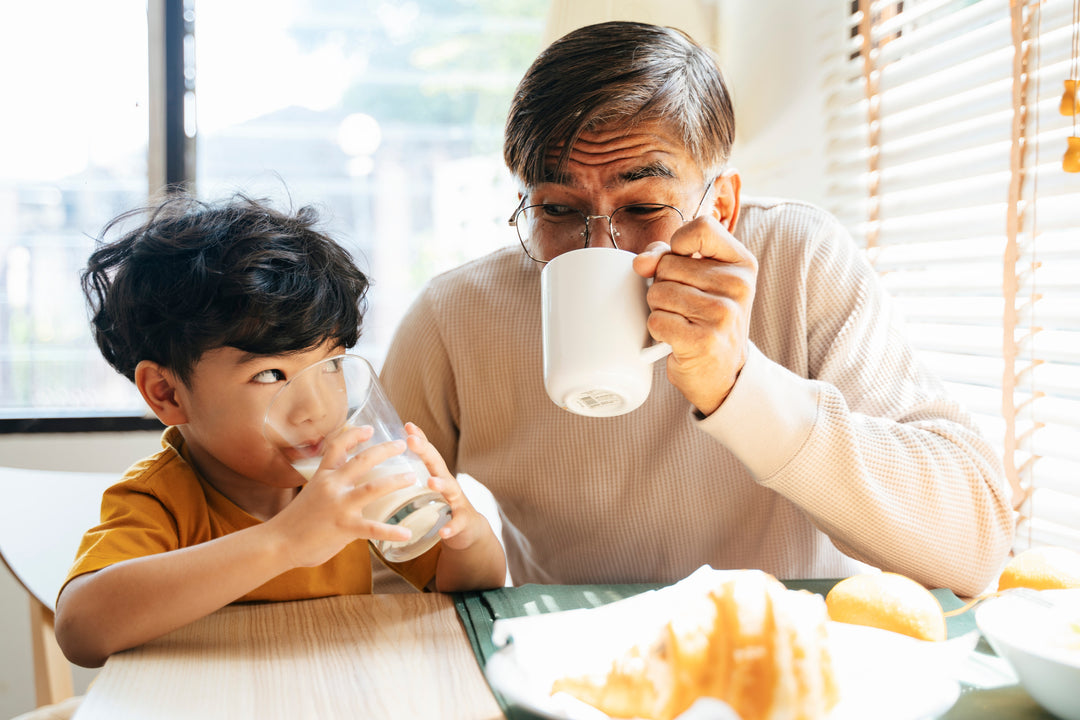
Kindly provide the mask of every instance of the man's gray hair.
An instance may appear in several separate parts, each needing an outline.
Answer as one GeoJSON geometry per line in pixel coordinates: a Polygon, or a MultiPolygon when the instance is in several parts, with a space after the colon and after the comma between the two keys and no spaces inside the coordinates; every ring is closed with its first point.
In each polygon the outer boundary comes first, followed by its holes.
{"type": "Polygon", "coordinates": [[[660,120],[683,140],[688,151],[706,176],[717,173],[727,162],[734,138],[735,124],[731,100],[714,55],[679,30],[634,22],[606,22],[574,30],[546,48],[529,68],[515,92],[505,128],[504,159],[514,176],[528,188],[561,176],[571,150],[581,133],[614,123],[631,127],[636,123],[660,120]],[[560,152],[557,164],[551,168],[547,156],[554,151],[560,152]]]}

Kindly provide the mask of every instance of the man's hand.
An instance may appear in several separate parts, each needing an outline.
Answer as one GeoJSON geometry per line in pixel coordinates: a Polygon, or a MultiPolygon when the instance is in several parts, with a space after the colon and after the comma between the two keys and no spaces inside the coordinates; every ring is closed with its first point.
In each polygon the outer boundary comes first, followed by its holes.
{"type": "Polygon", "coordinates": [[[674,233],[669,244],[657,242],[650,245],[634,259],[634,270],[644,277],[655,279],[646,296],[651,310],[647,326],[653,338],[671,345],[672,353],[667,362],[667,377],[702,414],[708,415],[715,411],[727,396],[746,361],[751,310],[756,288],[757,262],[753,255],[712,215],[698,218],[687,223],[674,233]]]}

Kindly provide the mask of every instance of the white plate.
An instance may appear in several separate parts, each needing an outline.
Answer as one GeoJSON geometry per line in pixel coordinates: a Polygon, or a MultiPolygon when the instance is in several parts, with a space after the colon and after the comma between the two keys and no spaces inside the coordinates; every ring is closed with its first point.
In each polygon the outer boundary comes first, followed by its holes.
{"type": "MultiPolygon", "coordinates": [[[[830,636],[842,700],[829,715],[829,720],[864,720],[870,718],[897,720],[918,720],[940,716],[954,704],[959,694],[959,683],[945,671],[939,674],[935,669],[941,666],[939,648],[920,647],[914,644],[922,642],[893,633],[855,626],[831,624],[830,636]]],[[[525,708],[542,717],[557,720],[604,720],[608,716],[564,693],[549,695],[553,681],[566,674],[564,659],[570,650],[552,651],[548,662],[535,663],[538,654],[535,649],[528,651],[529,663],[523,663],[518,644],[511,644],[497,651],[487,662],[486,671],[489,682],[513,704],[525,708]]],[[[721,707],[712,712],[704,707],[697,707],[683,714],[683,718],[727,717],[721,707]]],[[[949,642],[962,644],[964,651],[970,651],[976,637],[949,642]]]]}
{"type": "MultiPolygon", "coordinates": [[[[490,684],[510,702],[545,718],[561,720],[603,720],[608,716],[566,694],[549,694],[554,680],[561,677],[604,672],[622,647],[649,641],[664,623],[661,608],[673,600],[668,587],[594,609],[568,611],[495,622],[494,643],[504,646],[488,660],[485,669],[490,684]]],[[[828,720],[918,720],[940,716],[955,703],[960,691],[955,672],[979,639],[977,632],[946,642],[926,642],[878,629],[829,622],[830,645],[841,699],[828,720]]],[[[731,717],[726,705],[696,706],[682,715],[681,720],[731,717]]]]}

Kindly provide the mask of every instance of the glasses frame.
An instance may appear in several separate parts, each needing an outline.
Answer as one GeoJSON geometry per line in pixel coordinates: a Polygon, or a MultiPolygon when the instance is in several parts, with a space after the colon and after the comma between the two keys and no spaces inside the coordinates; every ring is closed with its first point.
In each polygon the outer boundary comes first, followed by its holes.
{"type": "MultiPolygon", "coordinates": [[[[614,209],[610,215],[588,215],[574,208],[568,208],[577,213],[583,220],[585,228],[583,248],[589,248],[591,237],[591,224],[593,220],[602,218],[607,220],[608,232],[609,237],[614,247],[621,250],[616,239],[617,233],[612,217],[624,209],[636,207],[653,207],[658,208],[665,207],[674,210],[680,218],[682,224],[688,222],[680,208],[664,203],[653,203],[643,202],[624,205],[614,209]]],[[[550,261],[537,258],[530,252],[525,240],[522,236],[518,220],[521,214],[533,208],[540,208],[549,205],[557,205],[557,203],[545,203],[526,205],[529,195],[525,193],[517,207],[509,219],[508,224],[515,229],[520,244],[528,257],[537,263],[544,264],[550,261]]],[[[703,193],[692,215],[692,220],[697,217],[704,202],[716,180],[718,175],[707,182],[703,193]]]]}

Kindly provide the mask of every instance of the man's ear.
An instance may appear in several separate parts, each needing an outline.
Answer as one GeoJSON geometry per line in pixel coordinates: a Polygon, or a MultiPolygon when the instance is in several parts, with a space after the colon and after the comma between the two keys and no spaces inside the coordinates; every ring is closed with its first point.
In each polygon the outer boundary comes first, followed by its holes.
{"type": "Polygon", "coordinates": [[[732,169],[724,172],[714,182],[715,199],[712,213],[724,224],[728,231],[734,233],[740,209],[741,178],[736,170],[732,169]]]}
{"type": "Polygon", "coordinates": [[[177,393],[179,382],[175,375],[168,369],[152,361],[144,360],[138,363],[135,372],[135,383],[142,396],[159,420],[167,426],[182,425],[187,422],[186,412],[177,393]]]}

